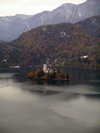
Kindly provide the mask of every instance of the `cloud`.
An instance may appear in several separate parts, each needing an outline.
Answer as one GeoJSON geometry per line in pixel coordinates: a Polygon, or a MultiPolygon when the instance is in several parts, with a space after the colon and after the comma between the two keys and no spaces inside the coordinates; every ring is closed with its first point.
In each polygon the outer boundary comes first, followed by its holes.
{"type": "Polygon", "coordinates": [[[30,4],[31,5],[32,4],[37,5],[42,4],[40,5],[45,5],[43,4],[48,5],[49,4],[50,5],[64,3],[78,3],[76,4],[81,3],[87,0],[0,0],[0,5],[5,5],[12,4],[10,5],[15,4],[21,4],[19,3],[26,4],[30,4]]]}
{"type": "Polygon", "coordinates": [[[37,13],[41,12],[45,10],[51,11],[56,8],[65,3],[72,3],[77,4],[85,2],[87,0],[0,0],[0,16],[6,16],[10,15],[23,14],[33,15],[37,13]]]}
{"type": "Polygon", "coordinates": [[[32,15],[42,12],[42,11],[46,10],[50,11],[52,9],[50,8],[54,8],[55,10],[55,6],[50,7],[52,6],[48,5],[49,6],[43,5],[44,6],[38,5],[34,5],[26,7],[21,8],[23,7],[16,5],[17,6],[13,6],[5,5],[6,6],[2,6],[0,9],[1,11],[2,9],[2,12],[0,11],[2,14],[0,14],[0,16],[12,16],[13,14],[13,16],[17,14],[21,14],[32,15]]]}
{"type": "Polygon", "coordinates": [[[2,6],[7,5],[11,5],[20,4],[18,3],[22,2],[22,0],[0,0],[0,6],[4,5],[2,6]]]}
{"type": "Polygon", "coordinates": [[[70,3],[77,4],[85,2],[87,0],[21,0],[23,5],[29,5],[27,6],[34,5],[60,5],[66,3],[70,3]]]}
{"type": "Polygon", "coordinates": [[[64,3],[72,3],[76,4],[81,3],[87,0],[0,0],[0,5],[16,5],[16,4],[24,6],[38,5],[59,5],[60,3],[60,5],[64,3]]]}

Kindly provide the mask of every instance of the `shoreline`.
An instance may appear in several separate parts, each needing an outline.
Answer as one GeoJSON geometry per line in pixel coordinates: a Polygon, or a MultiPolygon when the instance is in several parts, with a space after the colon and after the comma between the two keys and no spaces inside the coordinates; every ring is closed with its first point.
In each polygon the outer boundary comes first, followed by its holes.
{"type": "Polygon", "coordinates": [[[28,79],[36,80],[40,80],[53,81],[69,81],[69,79],[39,79],[28,77],[28,79]]]}

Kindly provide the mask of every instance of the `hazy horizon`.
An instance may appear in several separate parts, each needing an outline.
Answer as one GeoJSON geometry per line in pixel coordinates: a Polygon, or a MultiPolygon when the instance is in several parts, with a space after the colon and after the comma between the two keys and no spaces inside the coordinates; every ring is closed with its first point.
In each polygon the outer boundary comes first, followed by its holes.
{"type": "Polygon", "coordinates": [[[29,1],[25,0],[14,0],[16,1],[12,0],[0,0],[0,15],[1,17],[5,16],[3,17],[8,16],[14,16],[18,14],[33,15],[34,15],[43,11],[51,11],[65,3],[80,4],[85,2],[87,0],[58,0],[60,1],[54,0],[49,1],[45,0],[36,0],[38,1],[28,0],[29,1]]]}

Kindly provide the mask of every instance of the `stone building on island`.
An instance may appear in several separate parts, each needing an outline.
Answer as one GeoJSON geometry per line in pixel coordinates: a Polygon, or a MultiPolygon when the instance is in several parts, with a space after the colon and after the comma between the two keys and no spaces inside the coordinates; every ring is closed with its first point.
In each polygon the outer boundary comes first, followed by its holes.
{"type": "Polygon", "coordinates": [[[51,68],[47,68],[47,64],[43,64],[43,69],[44,73],[49,73],[47,72],[51,73],[52,71],[52,69],[51,68]]]}

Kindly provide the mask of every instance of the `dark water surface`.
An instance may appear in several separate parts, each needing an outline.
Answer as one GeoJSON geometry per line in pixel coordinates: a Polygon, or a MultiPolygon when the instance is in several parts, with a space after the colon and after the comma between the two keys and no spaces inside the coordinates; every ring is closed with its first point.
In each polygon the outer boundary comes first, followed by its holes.
{"type": "Polygon", "coordinates": [[[68,69],[62,69],[66,72],[64,73],[69,73],[70,81],[68,82],[48,81],[32,80],[28,80],[27,77],[27,73],[31,70],[28,68],[25,69],[0,69],[0,133],[100,133],[100,71],[94,70],[85,70],[72,68],[68,69]]]}

